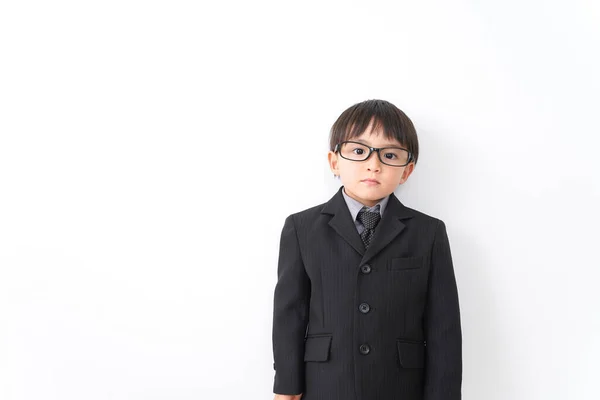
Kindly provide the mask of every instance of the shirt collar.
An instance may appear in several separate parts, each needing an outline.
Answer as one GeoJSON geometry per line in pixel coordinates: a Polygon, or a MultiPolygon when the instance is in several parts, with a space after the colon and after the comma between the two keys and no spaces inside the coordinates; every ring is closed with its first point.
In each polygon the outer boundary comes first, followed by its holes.
{"type": "Polygon", "coordinates": [[[384,198],[378,202],[375,206],[371,207],[366,206],[358,201],[349,196],[345,192],[345,188],[342,188],[342,193],[348,207],[352,216],[353,221],[355,221],[357,216],[359,212],[363,207],[367,207],[367,211],[372,211],[378,204],[379,206],[380,215],[383,217],[383,213],[389,199],[389,195],[384,198]]]}

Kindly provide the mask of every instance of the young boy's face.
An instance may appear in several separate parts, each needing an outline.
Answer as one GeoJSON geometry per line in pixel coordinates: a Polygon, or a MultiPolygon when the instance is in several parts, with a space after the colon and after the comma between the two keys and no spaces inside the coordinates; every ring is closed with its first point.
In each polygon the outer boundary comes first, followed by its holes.
{"type": "MultiPolygon", "coordinates": [[[[398,186],[406,181],[414,168],[414,161],[403,167],[397,167],[383,164],[378,157],[377,151],[373,151],[369,158],[363,161],[354,161],[343,158],[337,153],[329,150],[328,159],[332,172],[339,176],[345,189],[346,194],[365,205],[370,207],[375,205],[383,198],[392,193],[398,186]],[[368,182],[367,179],[375,180],[377,182],[368,182]]],[[[406,147],[397,141],[384,138],[380,130],[374,130],[370,133],[370,127],[359,136],[350,140],[363,143],[370,147],[380,148],[385,147],[406,147]]]]}

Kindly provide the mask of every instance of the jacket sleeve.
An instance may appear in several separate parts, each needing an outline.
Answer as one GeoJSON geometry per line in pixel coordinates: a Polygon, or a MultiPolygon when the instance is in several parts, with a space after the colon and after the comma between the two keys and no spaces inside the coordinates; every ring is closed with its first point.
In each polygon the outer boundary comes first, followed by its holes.
{"type": "Polygon", "coordinates": [[[311,286],[302,261],[293,216],[291,215],[286,218],[281,235],[278,266],[277,272],[278,278],[274,291],[273,329],[272,334],[275,376],[273,391],[277,394],[301,394],[304,390],[304,339],[307,326],[311,286]]]}
{"type": "Polygon", "coordinates": [[[461,400],[462,370],[462,337],[458,293],[449,243],[445,225],[443,221],[439,220],[436,230],[432,250],[428,292],[424,318],[424,325],[426,340],[426,351],[424,400],[461,400]]]}

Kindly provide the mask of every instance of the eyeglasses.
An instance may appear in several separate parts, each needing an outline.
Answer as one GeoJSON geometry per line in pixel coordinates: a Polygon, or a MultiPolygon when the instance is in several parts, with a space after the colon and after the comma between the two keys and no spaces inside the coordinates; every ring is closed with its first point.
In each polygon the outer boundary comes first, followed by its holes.
{"type": "Polygon", "coordinates": [[[368,159],[373,151],[377,152],[380,161],[384,164],[396,167],[402,167],[408,165],[412,160],[412,155],[408,150],[397,147],[374,148],[358,142],[350,141],[345,141],[335,145],[334,152],[339,152],[340,156],[343,158],[354,161],[364,161],[368,159]]]}

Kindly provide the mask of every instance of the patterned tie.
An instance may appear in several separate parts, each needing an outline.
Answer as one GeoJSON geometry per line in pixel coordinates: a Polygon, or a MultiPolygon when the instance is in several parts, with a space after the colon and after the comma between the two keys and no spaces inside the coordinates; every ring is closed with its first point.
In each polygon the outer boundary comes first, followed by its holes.
{"type": "Polygon", "coordinates": [[[367,211],[367,207],[363,207],[359,212],[356,218],[363,224],[365,228],[360,235],[363,242],[366,248],[368,248],[373,237],[374,229],[377,225],[381,218],[379,210],[379,203],[373,211],[367,211]]]}

